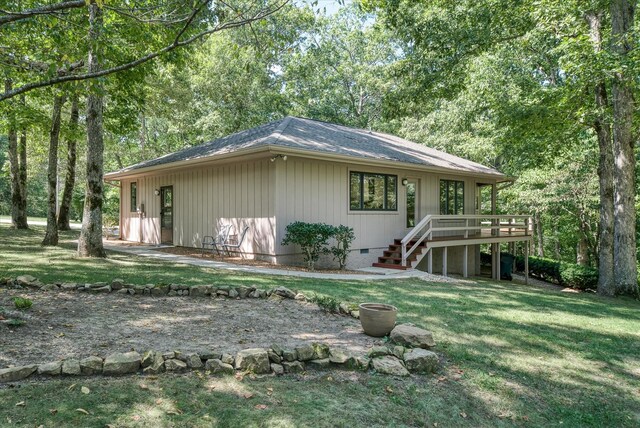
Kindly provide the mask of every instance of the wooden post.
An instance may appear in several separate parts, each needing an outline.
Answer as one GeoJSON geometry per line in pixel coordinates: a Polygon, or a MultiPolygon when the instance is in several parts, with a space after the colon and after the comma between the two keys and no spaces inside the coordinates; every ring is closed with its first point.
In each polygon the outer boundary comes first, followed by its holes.
{"type": "Polygon", "coordinates": [[[433,253],[434,249],[432,248],[428,250],[427,259],[428,263],[427,270],[429,274],[432,274],[433,272],[433,253]]]}
{"type": "Polygon", "coordinates": [[[529,255],[529,248],[528,241],[525,246],[524,255],[525,284],[528,285],[529,281],[529,263],[528,259],[529,255]]]}
{"type": "Polygon", "coordinates": [[[501,269],[500,265],[501,261],[500,248],[500,243],[496,243],[496,280],[499,281],[501,280],[501,269]]]}
{"type": "Polygon", "coordinates": [[[468,277],[468,245],[466,245],[464,246],[463,257],[463,277],[466,278],[468,277]]]}
{"type": "Polygon", "coordinates": [[[446,247],[443,247],[442,270],[442,276],[446,277],[447,275],[447,259],[448,247],[444,246],[446,247]]]}

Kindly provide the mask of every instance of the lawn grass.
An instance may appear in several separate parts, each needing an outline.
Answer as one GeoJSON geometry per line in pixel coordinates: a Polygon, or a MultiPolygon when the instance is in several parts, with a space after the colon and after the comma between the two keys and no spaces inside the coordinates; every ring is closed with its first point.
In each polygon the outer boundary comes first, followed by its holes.
{"type": "Polygon", "coordinates": [[[44,229],[35,227],[28,231],[14,231],[0,224],[0,276],[30,274],[44,281],[104,281],[119,277],[133,283],[248,284],[264,287],[283,285],[308,293],[316,293],[352,302],[381,301],[399,307],[399,322],[411,322],[432,330],[446,363],[439,374],[400,380],[377,375],[343,372],[256,379],[212,378],[195,374],[180,376],[163,375],[155,379],[136,377],[113,379],[99,377],[24,383],[18,388],[0,390],[0,426],[15,426],[186,426],[427,426],[565,426],[639,426],[640,422],[640,302],[624,299],[607,299],[589,294],[562,293],[556,290],[480,280],[466,283],[432,283],[418,279],[370,281],[336,281],[244,274],[182,265],[113,253],[106,259],[76,259],[71,241],[78,232],[64,232],[62,248],[43,248],[38,245],[44,229]],[[84,395],[77,390],[83,384],[93,392],[84,395]],[[76,412],[76,408],[85,408],[91,415],[76,412]],[[267,404],[266,410],[256,409],[257,404],[267,404]],[[73,382],[79,385],[71,391],[67,389],[73,382]],[[14,405],[25,400],[25,407],[14,405]],[[249,400],[243,394],[255,394],[249,400]]]}

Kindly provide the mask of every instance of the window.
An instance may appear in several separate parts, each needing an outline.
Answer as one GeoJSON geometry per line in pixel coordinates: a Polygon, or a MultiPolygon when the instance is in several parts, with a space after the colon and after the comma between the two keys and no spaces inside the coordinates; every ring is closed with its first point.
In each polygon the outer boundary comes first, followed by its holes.
{"type": "Polygon", "coordinates": [[[351,172],[350,177],[350,210],[373,211],[397,211],[397,176],[393,175],[355,172],[351,172]]]}
{"type": "Polygon", "coordinates": [[[440,180],[440,214],[447,215],[459,215],[464,214],[464,181],[444,180],[440,180]]]}
{"type": "Polygon", "coordinates": [[[130,185],[130,211],[132,212],[136,212],[137,210],[137,183],[133,181],[130,185]]]}

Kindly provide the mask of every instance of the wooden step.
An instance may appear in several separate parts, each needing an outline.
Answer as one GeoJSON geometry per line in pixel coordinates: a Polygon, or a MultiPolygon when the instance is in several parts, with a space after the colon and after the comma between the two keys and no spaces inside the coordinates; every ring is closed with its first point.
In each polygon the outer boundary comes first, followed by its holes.
{"type": "Polygon", "coordinates": [[[377,267],[384,268],[401,270],[405,270],[409,269],[409,267],[398,265],[400,264],[380,263],[373,263],[373,267],[377,267]]]}

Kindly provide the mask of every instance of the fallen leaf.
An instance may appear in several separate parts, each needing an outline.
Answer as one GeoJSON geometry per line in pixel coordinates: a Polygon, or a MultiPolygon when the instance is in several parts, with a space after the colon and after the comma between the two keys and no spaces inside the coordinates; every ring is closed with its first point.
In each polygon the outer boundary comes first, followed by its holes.
{"type": "Polygon", "coordinates": [[[6,318],[4,316],[0,315],[0,320],[5,320],[6,318]]]}
{"type": "Polygon", "coordinates": [[[467,418],[467,414],[465,412],[461,412],[460,415],[462,418],[467,418]]]}
{"type": "Polygon", "coordinates": [[[49,410],[50,414],[55,415],[57,414],[58,410],[54,408],[50,409],[49,410]]]}
{"type": "Polygon", "coordinates": [[[24,407],[26,405],[25,401],[20,401],[22,402],[19,402],[14,406],[19,407],[24,407]]]}
{"type": "Polygon", "coordinates": [[[267,390],[268,391],[272,393],[273,392],[273,388],[271,387],[268,387],[266,388],[267,390]]]}
{"type": "Polygon", "coordinates": [[[447,381],[447,377],[445,376],[440,376],[437,380],[438,383],[447,381]]]}
{"type": "Polygon", "coordinates": [[[240,373],[236,373],[235,375],[235,379],[239,381],[242,381],[244,376],[240,373]]]}
{"type": "Polygon", "coordinates": [[[386,392],[392,394],[394,392],[392,388],[390,386],[386,386],[385,389],[386,392]]]}
{"type": "Polygon", "coordinates": [[[57,336],[59,337],[63,337],[66,335],[63,333],[58,333],[57,336]]]}
{"type": "Polygon", "coordinates": [[[135,422],[136,421],[140,420],[140,416],[138,415],[133,415],[132,418],[135,422]]]}
{"type": "Polygon", "coordinates": [[[183,412],[179,410],[170,410],[166,412],[166,414],[171,415],[181,415],[183,412]]]}
{"type": "Polygon", "coordinates": [[[246,393],[245,395],[244,393],[244,398],[246,399],[250,399],[255,395],[252,393],[246,393]]]}
{"type": "Polygon", "coordinates": [[[254,406],[256,409],[263,410],[267,409],[268,406],[264,404],[259,404],[254,406]]]}
{"type": "Polygon", "coordinates": [[[160,398],[155,401],[156,405],[158,405],[162,404],[163,400],[160,398]]]}
{"type": "Polygon", "coordinates": [[[68,389],[69,390],[73,390],[76,386],[76,384],[73,384],[69,386],[68,389]]]}
{"type": "Polygon", "coordinates": [[[144,384],[140,384],[139,387],[144,390],[148,390],[149,389],[148,385],[144,384]]]}
{"type": "Polygon", "coordinates": [[[81,408],[76,409],[76,411],[82,413],[86,415],[87,415],[91,414],[86,410],[81,408]]]}
{"type": "Polygon", "coordinates": [[[90,389],[88,387],[84,386],[82,387],[81,388],[81,392],[84,394],[88,394],[90,393],[90,389]]]}

